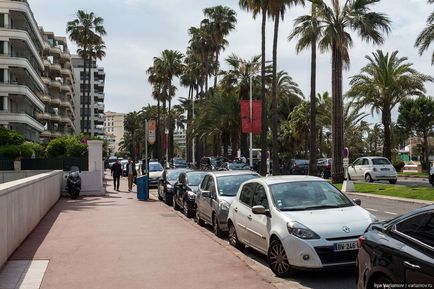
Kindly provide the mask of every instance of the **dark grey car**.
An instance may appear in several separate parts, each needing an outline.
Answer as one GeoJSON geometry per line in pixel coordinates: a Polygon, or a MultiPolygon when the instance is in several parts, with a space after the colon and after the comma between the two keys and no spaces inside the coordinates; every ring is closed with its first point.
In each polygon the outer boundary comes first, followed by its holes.
{"type": "Polygon", "coordinates": [[[203,178],[196,195],[196,220],[199,225],[203,225],[207,223],[212,225],[216,236],[220,237],[228,231],[227,220],[230,205],[235,198],[239,188],[242,183],[248,180],[260,177],[257,173],[250,171],[219,171],[217,172],[210,172],[203,178]]]}

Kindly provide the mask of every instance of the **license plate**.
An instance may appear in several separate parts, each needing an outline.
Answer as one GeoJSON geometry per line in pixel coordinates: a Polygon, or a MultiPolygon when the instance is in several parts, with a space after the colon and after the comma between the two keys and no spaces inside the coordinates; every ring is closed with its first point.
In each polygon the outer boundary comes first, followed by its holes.
{"type": "Polygon", "coordinates": [[[353,241],[349,242],[345,242],[335,243],[334,246],[334,250],[335,252],[340,251],[344,251],[357,250],[358,248],[358,242],[356,241],[353,241]]]}
{"type": "Polygon", "coordinates": [[[391,169],[387,168],[382,168],[381,171],[389,171],[391,169]]]}

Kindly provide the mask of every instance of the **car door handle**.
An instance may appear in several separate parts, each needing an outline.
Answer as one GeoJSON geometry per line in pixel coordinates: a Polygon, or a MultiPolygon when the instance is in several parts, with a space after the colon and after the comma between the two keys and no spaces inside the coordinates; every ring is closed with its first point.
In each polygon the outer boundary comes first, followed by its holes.
{"type": "Polygon", "coordinates": [[[248,215],[247,217],[251,222],[252,219],[251,215],[248,215]]]}
{"type": "Polygon", "coordinates": [[[238,212],[238,208],[236,206],[234,209],[235,212],[238,212]]]}
{"type": "Polygon", "coordinates": [[[411,269],[415,270],[419,270],[420,268],[420,266],[418,265],[412,264],[412,263],[408,261],[404,261],[404,266],[411,269]]]}

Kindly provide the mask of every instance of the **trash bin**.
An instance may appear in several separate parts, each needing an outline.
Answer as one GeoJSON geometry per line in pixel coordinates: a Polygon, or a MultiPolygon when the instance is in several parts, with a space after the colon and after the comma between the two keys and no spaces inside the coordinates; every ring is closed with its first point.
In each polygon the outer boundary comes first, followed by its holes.
{"type": "Polygon", "coordinates": [[[144,201],[149,199],[148,180],[148,176],[139,176],[141,177],[137,177],[137,198],[138,200],[142,200],[144,201]]]}

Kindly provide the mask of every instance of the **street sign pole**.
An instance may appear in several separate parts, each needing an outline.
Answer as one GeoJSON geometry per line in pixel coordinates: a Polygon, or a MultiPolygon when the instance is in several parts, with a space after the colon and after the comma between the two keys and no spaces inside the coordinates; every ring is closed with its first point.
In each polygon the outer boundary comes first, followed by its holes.
{"type": "Polygon", "coordinates": [[[342,192],[355,192],[355,188],[353,182],[350,180],[349,179],[348,166],[349,168],[349,149],[346,147],[345,147],[342,154],[343,156],[343,165],[344,169],[345,179],[342,186],[342,192]]]}
{"type": "Polygon", "coordinates": [[[252,122],[253,118],[252,114],[252,97],[253,91],[252,87],[253,75],[250,75],[250,135],[249,133],[250,138],[250,142],[249,159],[249,164],[251,169],[253,166],[253,141],[252,126],[252,122]]]}
{"type": "MultiPolygon", "coordinates": [[[[145,119],[145,167],[146,173],[148,176],[148,136],[148,121],[149,120],[145,119]]],[[[143,171],[142,173],[144,173],[143,171]]]]}

